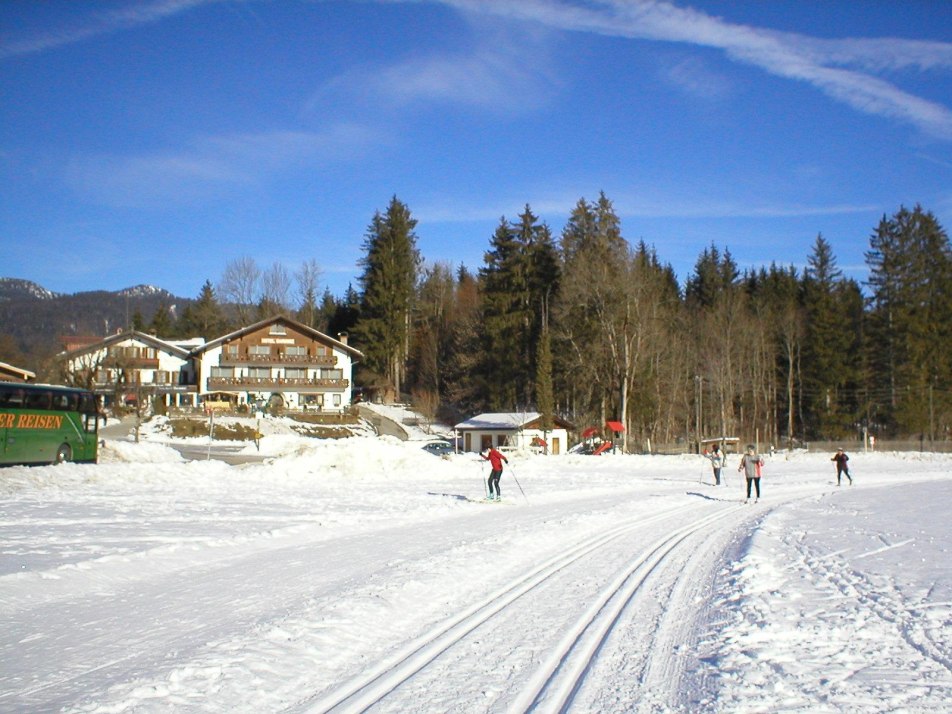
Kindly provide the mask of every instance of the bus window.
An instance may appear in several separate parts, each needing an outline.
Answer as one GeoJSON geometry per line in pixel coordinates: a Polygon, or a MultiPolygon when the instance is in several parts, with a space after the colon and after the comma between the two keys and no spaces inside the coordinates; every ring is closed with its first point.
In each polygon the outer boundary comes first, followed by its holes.
{"type": "Polygon", "coordinates": [[[59,411],[69,411],[69,395],[64,393],[55,393],[52,398],[52,409],[59,411]]]}
{"type": "Polygon", "coordinates": [[[43,410],[49,410],[51,402],[51,393],[43,391],[32,392],[32,391],[26,395],[25,408],[43,410]]]}
{"type": "Polygon", "coordinates": [[[24,393],[22,389],[10,388],[0,392],[0,405],[12,408],[21,408],[23,405],[24,393]]]}

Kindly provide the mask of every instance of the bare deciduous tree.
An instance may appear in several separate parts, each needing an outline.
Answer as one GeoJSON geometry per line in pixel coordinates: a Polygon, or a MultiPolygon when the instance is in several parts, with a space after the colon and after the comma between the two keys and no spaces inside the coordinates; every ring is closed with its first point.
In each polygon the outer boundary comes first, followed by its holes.
{"type": "Polygon", "coordinates": [[[311,259],[304,262],[295,274],[297,285],[297,296],[299,300],[298,317],[299,321],[314,328],[318,312],[318,302],[319,286],[323,273],[317,261],[311,259]]]}
{"type": "Polygon", "coordinates": [[[246,256],[228,262],[223,272],[218,291],[223,301],[234,306],[240,324],[247,324],[251,322],[254,307],[258,300],[259,284],[261,272],[253,258],[246,256]]]}

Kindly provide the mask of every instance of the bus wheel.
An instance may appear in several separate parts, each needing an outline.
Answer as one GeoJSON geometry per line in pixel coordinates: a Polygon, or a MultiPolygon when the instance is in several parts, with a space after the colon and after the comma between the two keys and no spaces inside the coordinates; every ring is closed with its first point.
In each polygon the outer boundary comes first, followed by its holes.
{"type": "Polygon", "coordinates": [[[70,461],[72,456],[72,452],[70,446],[64,443],[58,449],[55,458],[55,463],[61,463],[70,461]]]}

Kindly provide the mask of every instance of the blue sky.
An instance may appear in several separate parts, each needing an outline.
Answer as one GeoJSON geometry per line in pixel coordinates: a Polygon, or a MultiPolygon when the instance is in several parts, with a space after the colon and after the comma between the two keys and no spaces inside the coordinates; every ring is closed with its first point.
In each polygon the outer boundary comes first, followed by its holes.
{"type": "Polygon", "coordinates": [[[781,263],[802,268],[819,232],[829,241],[843,273],[863,281],[869,236],[882,216],[919,202],[950,229],[952,203],[952,8],[943,0],[714,1],[678,2],[532,0],[401,2],[308,2],[301,0],[175,0],[96,2],[6,0],[0,8],[0,276],[29,279],[60,293],[155,284],[183,297],[196,297],[206,278],[217,284],[228,261],[250,255],[263,269],[280,262],[291,272],[316,259],[325,285],[338,296],[357,279],[364,235],[373,215],[397,195],[418,219],[418,245],[425,259],[478,268],[501,215],[513,220],[526,204],[558,235],[578,198],[596,199],[601,190],[614,202],[626,239],[650,243],[684,282],[705,246],[729,249],[742,268],[781,263]]]}

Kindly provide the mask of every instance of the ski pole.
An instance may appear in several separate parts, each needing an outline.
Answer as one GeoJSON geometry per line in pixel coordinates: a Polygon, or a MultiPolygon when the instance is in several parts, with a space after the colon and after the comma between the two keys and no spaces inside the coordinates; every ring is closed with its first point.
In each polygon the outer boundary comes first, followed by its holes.
{"type": "Polygon", "coordinates": [[[511,474],[524,498],[527,504],[529,503],[526,495],[520,483],[519,482],[511,465],[510,465],[509,469],[511,474]]]}
{"type": "Polygon", "coordinates": [[[477,468],[479,477],[483,485],[485,497],[488,499],[490,494],[489,489],[488,481],[483,475],[483,465],[481,460],[477,460],[477,468]]]}

